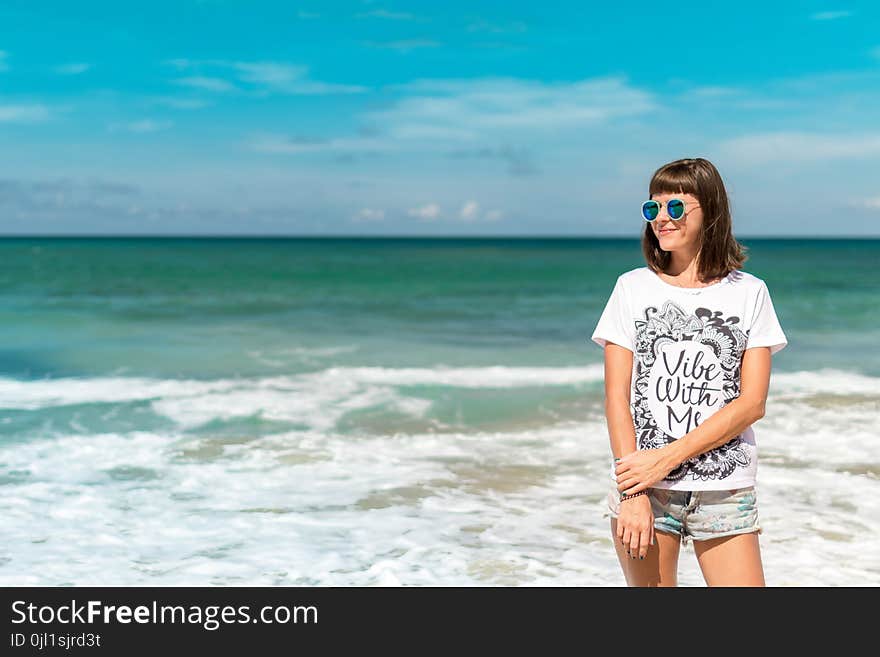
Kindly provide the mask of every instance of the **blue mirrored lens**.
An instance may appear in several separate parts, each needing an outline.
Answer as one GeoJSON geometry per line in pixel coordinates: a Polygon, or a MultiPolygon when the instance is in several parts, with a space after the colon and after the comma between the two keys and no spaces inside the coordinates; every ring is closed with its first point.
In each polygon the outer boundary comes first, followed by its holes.
{"type": "Polygon", "coordinates": [[[655,201],[648,201],[643,204],[642,209],[642,213],[644,218],[648,221],[653,221],[658,216],[659,212],[659,203],[655,201]]]}
{"type": "Polygon", "coordinates": [[[679,199],[671,199],[667,204],[667,213],[671,219],[678,219],[682,217],[684,213],[685,205],[683,201],[679,199]]]}

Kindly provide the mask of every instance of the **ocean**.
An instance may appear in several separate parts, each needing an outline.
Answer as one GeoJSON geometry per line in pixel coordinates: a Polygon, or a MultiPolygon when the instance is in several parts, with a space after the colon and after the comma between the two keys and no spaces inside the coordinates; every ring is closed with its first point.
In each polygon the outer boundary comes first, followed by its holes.
{"type": "MultiPolygon", "coordinates": [[[[0,586],[88,586],[307,585],[320,586],[623,586],[605,511],[610,452],[604,417],[602,349],[588,339],[619,273],[644,264],[637,239],[8,238],[0,240],[0,462],[4,540],[0,545],[0,586]]],[[[880,239],[743,239],[750,257],[742,269],[766,280],[789,345],[774,357],[767,413],[754,427],[759,452],[758,491],[765,575],[769,586],[880,585],[880,321],[880,239]]],[[[690,545],[680,556],[680,585],[704,586],[690,545]]]]}

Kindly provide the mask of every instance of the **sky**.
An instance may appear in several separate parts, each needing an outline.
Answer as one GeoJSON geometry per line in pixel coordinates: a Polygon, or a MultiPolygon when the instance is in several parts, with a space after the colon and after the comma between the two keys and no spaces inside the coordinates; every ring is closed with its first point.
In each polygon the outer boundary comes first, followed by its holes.
{"type": "Polygon", "coordinates": [[[655,169],[682,157],[706,157],[719,169],[731,198],[736,237],[880,236],[880,2],[841,2],[521,2],[517,0],[238,2],[233,1],[53,2],[0,0],[0,235],[346,235],[639,236],[645,224],[638,212],[655,169]]]}

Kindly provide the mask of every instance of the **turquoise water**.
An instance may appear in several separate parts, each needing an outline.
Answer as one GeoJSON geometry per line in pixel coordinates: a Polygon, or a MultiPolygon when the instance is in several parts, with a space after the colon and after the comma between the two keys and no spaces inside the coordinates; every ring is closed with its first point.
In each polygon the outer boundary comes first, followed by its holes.
{"type": "MultiPolygon", "coordinates": [[[[602,350],[588,340],[618,274],[643,264],[638,241],[595,239],[33,239],[0,239],[0,484],[14,504],[6,510],[11,541],[0,549],[0,583],[79,584],[370,584],[446,584],[617,583],[620,577],[601,514],[608,447],[602,412],[602,350]]],[[[856,569],[816,575],[818,565],[853,553],[852,522],[875,539],[878,464],[876,423],[880,390],[878,240],[742,240],[751,254],[743,269],[766,280],[790,345],[775,357],[769,412],[757,428],[765,494],[778,510],[778,550],[768,552],[768,579],[790,584],[880,580],[877,558],[856,569]],[[840,507],[819,524],[807,492],[791,496],[792,477],[821,484],[818,491],[840,507]],[[784,537],[808,526],[812,553],[792,555],[784,537]]],[[[682,582],[701,581],[692,569],[682,582]]]]}
{"type": "MultiPolygon", "coordinates": [[[[357,344],[358,349],[334,355],[335,364],[396,366],[473,365],[566,365],[597,360],[602,354],[583,345],[619,272],[643,264],[637,242],[628,240],[495,240],[99,239],[7,239],[0,242],[0,338],[0,371],[12,377],[89,376],[111,373],[167,377],[206,377],[307,371],[317,365],[289,349],[357,344]]],[[[776,363],[782,369],[837,367],[880,376],[880,328],[875,320],[880,281],[877,271],[880,240],[749,240],[750,259],[743,268],[766,280],[792,347],[780,353],[776,363]]]]}

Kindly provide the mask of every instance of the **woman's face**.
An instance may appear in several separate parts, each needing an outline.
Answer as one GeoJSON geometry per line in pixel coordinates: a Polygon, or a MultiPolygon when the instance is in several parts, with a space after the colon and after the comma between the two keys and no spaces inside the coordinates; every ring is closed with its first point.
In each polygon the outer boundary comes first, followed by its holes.
{"type": "Polygon", "coordinates": [[[653,194],[651,198],[661,203],[660,213],[650,225],[657,238],[661,249],[665,251],[689,251],[698,249],[703,222],[703,213],[697,198],[690,194],[676,193],[653,194]],[[671,220],[668,215],[666,203],[674,197],[685,201],[685,214],[678,220],[671,220]]]}

